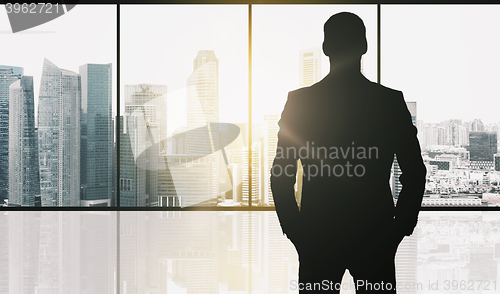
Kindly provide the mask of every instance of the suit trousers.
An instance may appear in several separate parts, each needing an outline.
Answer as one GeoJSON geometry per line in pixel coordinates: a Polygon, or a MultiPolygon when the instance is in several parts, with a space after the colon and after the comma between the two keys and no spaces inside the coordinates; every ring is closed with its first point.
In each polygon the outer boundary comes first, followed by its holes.
{"type": "Polygon", "coordinates": [[[340,289],[348,290],[347,293],[353,293],[352,289],[356,289],[355,294],[366,293],[396,293],[396,283],[394,259],[398,247],[404,236],[395,230],[394,219],[389,225],[385,224],[378,229],[367,232],[353,232],[344,238],[326,240],[321,238],[293,242],[299,255],[299,281],[296,285],[300,293],[340,293],[340,289]],[[341,284],[345,269],[349,270],[354,279],[354,285],[341,284]]]}

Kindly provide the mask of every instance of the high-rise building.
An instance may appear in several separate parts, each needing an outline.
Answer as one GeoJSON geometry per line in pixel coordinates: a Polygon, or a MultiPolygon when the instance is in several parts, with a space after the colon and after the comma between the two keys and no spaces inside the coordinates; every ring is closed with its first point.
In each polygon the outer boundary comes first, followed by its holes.
{"type": "Polygon", "coordinates": [[[40,194],[38,161],[38,145],[35,130],[34,103],[33,80],[32,76],[25,76],[10,85],[9,106],[9,193],[9,204],[25,206],[35,206],[35,197],[40,194]]]}
{"type": "Polygon", "coordinates": [[[219,99],[218,76],[218,60],[215,55],[214,51],[208,50],[199,51],[193,63],[193,72],[187,80],[187,124],[188,128],[192,128],[209,127],[209,132],[203,130],[190,132],[186,139],[187,154],[210,154],[219,149],[218,130],[212,130],[210,123],[219,123],[219,99]]]}
{"type": "Polygon", "coordinates": [[[462,146],[467,145],[466,130],[466,128],[462,125],[462,121],[458,119],[452,119],[446,122],[447,137],[448,139],[447,141],[447,145],[456,146],[462,146]]]}
{"type": "Polygon", "coordinates": [[[119,184],[120,206],[129,207],[142,206],[146,206],[146,202],[145,197],[146,193],[145,189],[146,179],[145,180],[146,171],[138,167],[137,166],[132,148],[132,144],[136,142],[132,139],[136,137],[136,125],[137,117],[131,116],[120,116],[119,124],[120,128],[119,136],[120,140],[120,175],[119,184]]]}
{"type": "Polygon", "coordinates": [[[137,165],[138,157],[147,150],[148,156],[158,156],[167,149],[163,144],[167,138],[166,119],[166,103],[167,85],[140,84],[138,85],[125,85],[125,114],[123,124],[120,124],[121,131],[120,168],[120,176],[127,190],[121,190],[120,199],[120,204],[126,206],[157,206],[158,197],[158,171],[159,167],[155,168],[153,165],[158,162],[158,158],[147,158],[152,162],[146,170],[137,165]],[[131,184],[130,188],[127,183],[131,184]]]}
{"type": "Polygon", "coordinates": [[[470,168],[475,169],[494,169],[494,156],[497,152],[497,132],[488,132],[483,131],[479,132],[469,132],[469,144],[467,149],[470,155],[470,168]]]}
{"type": "Polygon", "coordinates": [[[485,127],[483,122],[479,119],[475,119],[471,122],[470,127],[470,131],[473,132],[481,132],[485,131],[485,127]]]}
{"type": "MultiPolygon", "coordinates": [[[[402,189],[402,185],[399,179],[402,173],[396,156],[395,155],[392,169],[391,182],[393,197],[395,199],[397,199],[402,189]]],[[[416,102],[406,102],[407,107],[411,115],[412,122],[414,126],[416,126],[417,120],[416,115],[417,117],[417,111],[416,102]]]]}
{"type": "Polygon", "coordinates": [[[265,122],[264,145],[264,180],[264,195],[263,204],[270,205],[274,205],[274,201],[271,188],[270,180],[272,167],[276,153],[278,139],[277,135],[279,130],[278,122],[279,118],[279,115],[265,115],[264,118],[265,122]]]}
{"type": "Polygon", "coordinates": [[[186,154],[191,155],[206,156],[215,154],[211,163],[213,166],[211,173],[206,175],[212,182],[212,193],[210,198],[217,198],[222,190],[221,183],[225,181],[220,177],[227,175],[227,167],[220,150],[222,137],[221,133],[225,131],[219,124],[219,62],[213,50],[200,50],[193,62],[193,73],[187,78],[187,126],[190,130],[186,135],[186,154]]]}
{"type": "MultiPolygon", "coordinates": [[[[150,141],[150,144],[160,143],[161,147],[159,150],[161,152],[166,150],[166,146],[163,145],[164,141],[167,137],[167,102],[166,98],[167,92],[167,85],[147,84],[139,84],[135,85],[125,85],[125,113],[128,115],[140,116],[146,129],[140,129],[140,136],[153,136],[143,139],[150,141]]],[[[137,146],[138,153],[143,151],[141,146],[137,146]]]]}
{"type": "Polygon", "coordinates": [[[314,48],[310,49],[300,50],[299,61],[300,72],[299,81],[300,87],[310,86],[315,83],[321,79],[321,48],[314,48]]]}
{"type": "Polygon", "coordinates": [[[20,79],[23,75],[23,68],[19,67],[0,65],[0,202],[3,203],[8,198],[9,170],[8,172],[9,164],[9,90],[9,86],[14,82],[20,79]]]}
{"type": "Polygon", "coordinates": [[[262,155],[260,142],[255,142],[252,147],[251,174],[252,182],[250,188],[249,181],[249,150],[248,146],[243,147],[243,153],[242,176],[242,202],[245,204],[249,204],[250,194],[251,193],[252,204],[257,203],[261,200],[259,196],[261,195],[262,173],[261,169],[262,165],[262,160],[261,155],[262,155]]]}
{"type": "Polygon", "coordinates": [[[493,157],[497,152],[497,132],[469,132],[469,145],[468,150],[470,153],[470,161],[493,161],[493,157]]]}
{"type": "Polygon", "coordinates": [[[59,68],[45,58],[42,74],[38,107],[38,141],[40,172],[41,201],[43,206],[80,206],[80,124],[81,80],[79,74],[59,68]]]}
{"type": "Polygon", "coordinates": [[[112,181],[114,131],[112,120],[112,85],[111,64],[86,64],[81,66],[79,70],[81,79],[81,167],[82,205],[91,205],[97,200],[106,201],[111,202],[113,179],[112,181]]]}

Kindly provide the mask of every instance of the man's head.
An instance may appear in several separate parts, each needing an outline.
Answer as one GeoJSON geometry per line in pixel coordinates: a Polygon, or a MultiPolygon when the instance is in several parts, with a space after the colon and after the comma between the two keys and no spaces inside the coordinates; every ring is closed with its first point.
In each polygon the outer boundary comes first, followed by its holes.
{"type": "Polygon", "coordinates": [[[355,14],[347,12],[343,12],[332,15],[324,25],[324,35],[323,50],[326,55],[334,59],[359,59],[362,55],[366,53],[367,49],[366,30],[363,21],[355,14]]]}

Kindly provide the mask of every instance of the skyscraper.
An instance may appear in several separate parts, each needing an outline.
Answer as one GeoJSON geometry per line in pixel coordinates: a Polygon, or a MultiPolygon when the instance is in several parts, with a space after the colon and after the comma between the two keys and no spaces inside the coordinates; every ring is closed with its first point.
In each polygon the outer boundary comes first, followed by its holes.
{"type": "Polygon", "coordinates": [[[299,60],[300,72],[300,79],[299,83],[301,87],[309,86],[315,83],[321,79],[321,48],[313,48],[311,49],[300,50],[299,60]]]}
{"type": "Polygon", "coordinates": [[[265,205],[266,204],[274,205],[274,201],[271,188],[270,181],[271,171],[276,152],[278,139],[277,135],[279,130],[278,122],[279,118],[279,115],[265,115],[264,117],[265,123],[264,146],[264,197],[263,201],[265,205]]]}
{"type": "Polygon", "coordinates": [[[40,192],[38,168],[38,152],[37,139],[35,131],[33,78],[30,76],[25,76],[10,85],[9,108],[9,204],[25,206],[35,206],[35,198],[40,192]]]}
{"type": "Polygon", "coordinates": [[[495,132],[474,131],[469,133],[469,143],[468,150],[470,153],[470,161],[494,161],[493,155],[497,153],[497,133],[495,132]]]}
{"type": "Polygon", "coordinates": [[[470,153],[470,168],[475,169],[494,169],[494,156],[497,152],[497,132],[490,132],[478,131],[476,132],[469,132],[469,144],[467,149],[470,153]]]}
{"type": "Polygon", "coordinates": [[[80,206],[80,124],[81,80],[79,74],[59,68],[45,58],[42,74],[38,107],[38,140],[40,171],[40,181],[42,206],[80,206]]]}
{"type": "Polygon", "coordinates": [[[245,204],[249,204],[250,196],[250,192],[251,194],[252,204],[256,204],[261,201],[260,197],[262,189],[261,184],[262,173],[261,169],[262,165],[262,161],[261,142],[254,142],[252,148],[252,161],[251,173],[252,183],[250,187],[249,182],[249,150],[248,146],[243,147],[243,153],[242,176],[242,202],[245,204]]]}
{"type": "Polygon", "coordinates": [[[219,87],[218,83],[219,71],[219,62],[213,50],[200,50],[193,62],[193,73],[187,78],[187,128],[197,130],[188,132],[186,136],[186,151],[188,155],[198,154],[200,156],[206,156],[214,153],[218,153],[213,159],[212,164],[213,166],[211,175],[207,175],[207,179],[210,178],[212,182],[212,193],[211,198],[216,198],[219,194],[219,187],[221,171],[225,171],[227,168],[224,161],[220,155],[220,138],[219,119],[219,87]]]}
{"type": "Polygon", "coordinates": [[[81,66],[79,70],[81,78],[81,174],[82,198],[82,205],[91,205],[92,201],[97,200],[111,200],[112,188],[113,148],[112,97],[112,87],[111,64],[86,64],[81,66]]]}
{"type": "Polygon", "coordinates": [[[133,139],[136,133],[135,128],[137,118],[132,116],[120,116],[119,121],[120,130],[119,134],[120,138],[120,167],[119,165],[120,173],[119,185],[120,195],[120,206],[125,206],[129,207],[138,206],[146,206],[145,199],[145,170],[138,168],[134,157],[134,153],[132,149],[133,139]]]}
{"type": "Polygon", "coordinates": [[[23,68],[19,67],[8,66],[0,65],[0,202],[3,203],[8,197],[8,191],[9,178],[8,174],[9,160],[8,156],[9,152],[9,85],[22,78],[23,72],[23,68]]]}
{"type": "MultiPolygon", "coordinates": [[[[193,63],[193,72],[189,77],[187,81],[187,124],[188,128],[196,128],[208,126],[210,129],[210,123],[219,123],[219,100],[218,77],[218,60],[215,55],[214,51],[208,50],[199,51],[193,63]]],[[[210,130],[211,136],[208,136],[207,131],[190,132],[187,138],[187,154],[209,154],[218,149],[218,137],[217,130],[210,130]]]]}
{"type": "Polygon", "coordinates": [[[470,127],[470,131],[473,132],[481,132],[485,131],[485,127],[483,122],[479,119],[475,119],[471,122],[470,127]]]}
{"type": "MultiPolygon", "coordinates": [[[[392,170],[392,179],[391,183],[393,196],[394,199],[397,199],[402,189],[402,185],[399,179],[402,173],[398,162],[396,156],[394,156],[394,160],[392,170]]],[[[406,102],[407,107],[411,115],[412,122],[414,126],[416,126],[417,118],[416,119],[417,113],[417,111],[416,102],[406,102]]]]}
{"type": "Polygon", "coordinates": [[[158,156],[166,150],[166,146],[160,144],[167,138],[166,113],[166,103],[167,85],[140,84],[138,85],[125,85],[125,116],[121,133],[121,160],[127,151],[131,157],[122,161],[120,165],[121,177],[129,183],[135,188],[124,193],[121,193],[120,205],[131,206],[147,206],[156,205],[158,194],[158,170],[154,168],[145,170],[137,166],[137,158],[147,149],[149,155],[158,156]],[[126,173],[128,178],[123,178],[126,173]]]}

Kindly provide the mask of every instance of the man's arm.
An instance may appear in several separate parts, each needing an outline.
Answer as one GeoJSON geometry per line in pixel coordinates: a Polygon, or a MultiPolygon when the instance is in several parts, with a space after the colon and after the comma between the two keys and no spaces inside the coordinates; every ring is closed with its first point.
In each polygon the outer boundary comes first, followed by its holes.
{"type": "Polygon", "coordinates": [[[297,135],[297,127],[294,123],[297,119],[298,110],[290,93],[279,123],[280,129],[278,135],[278,141],[276,154],[271,171],[271,186],[276,210],[283,232],[290,238],[298,224],[299,210],[295,198],[294,184],[296,180],[297,160],[296,156],[298,151],[299,139],[297,135]]]}
{"type": "Polygon", "coordinates": [[[396,146],[395,153],[402,173],[399,179],[402,185],[402,189],[399,195],[396,207],[395,214],[396,223],[401,232],[408,236],[411,235],[417,222],[426,182],[426,169],[422,159],[420,146],[417,137],[417,129],[413,124],[410,112],[409,112],[401,92],[397,101],[396,116],[396,146]]]}

